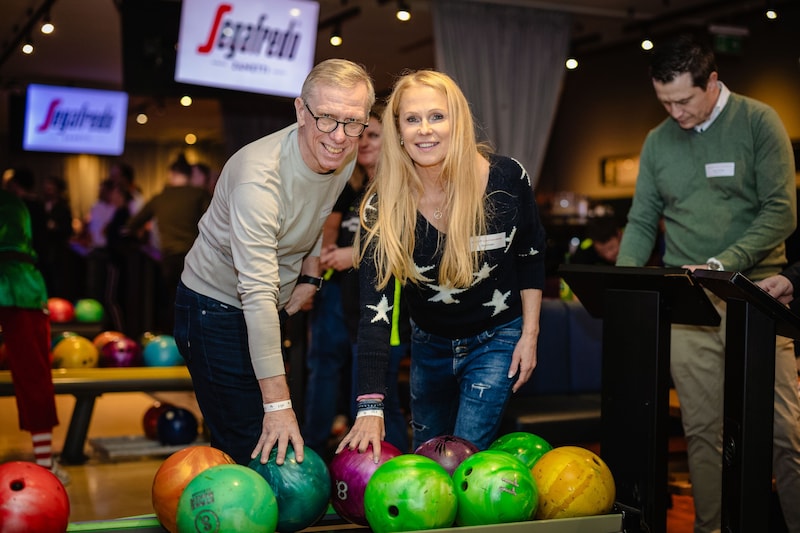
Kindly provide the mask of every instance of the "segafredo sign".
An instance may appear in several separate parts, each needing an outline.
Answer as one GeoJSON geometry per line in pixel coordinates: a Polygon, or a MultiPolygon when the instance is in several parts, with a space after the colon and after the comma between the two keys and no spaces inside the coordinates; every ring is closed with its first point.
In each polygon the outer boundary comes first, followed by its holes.
{"type": "Polygon", "coordinates": [[[99,155],[119,155],[123,153],[127,118],[128,95],[124,92],[31,84],[27,87],[23,139],[23,149],[31,151],[42,151],[68,153],[81,153],[99,155]]]}
{"type": "Polygon", "coordinates": [[[318,2],[304,0],[183,0],[176,65],[175,80],[179,82],[288,97],[299,96],[303,81],[313,67],[319,8],[318,2]]]}

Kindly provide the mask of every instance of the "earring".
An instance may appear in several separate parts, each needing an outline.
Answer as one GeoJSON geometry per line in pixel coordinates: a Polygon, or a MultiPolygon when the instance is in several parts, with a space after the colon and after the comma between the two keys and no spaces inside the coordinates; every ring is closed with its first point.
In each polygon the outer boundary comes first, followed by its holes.
{"type": "Polygon", "coordinates": [[[400,145],[402,146],[404,145],[404,141],[402,137],[400,137],[400,145]]]}

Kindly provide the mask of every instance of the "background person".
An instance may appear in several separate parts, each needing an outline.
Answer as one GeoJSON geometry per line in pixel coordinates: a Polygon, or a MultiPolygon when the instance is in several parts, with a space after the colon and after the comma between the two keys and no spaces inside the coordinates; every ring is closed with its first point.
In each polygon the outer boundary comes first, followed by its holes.
{"type": "Polygon", "coordinates": [[[292,444],[299,462],[303,460],[303,441],[291,402],[282,354],[279,311],[294,315],[315,293],[321,282],[319,262],[322,224],[354,169],[358,137],[362,132],[375,97],[371,79],[362,67],[346,60],[330,59],[317,64],[305,79],[300,96],[293,101],[298,122],[243,147],[227,161],[218,180],[211,204],[199,224],[199,235],[187,256],[176,299],[175,339],[190,371],[201,412],[210,431],[211,445],[228,453],[239,463],[245,464],[260,454],[265,463],[272,448],[277,445],[276,464],[283,464],[288,444],[292,444]]]}
{"type": "Polygon", "coordinates": [[[545,238],[528,173],[515,159],[490,154],[477,144],[469,103],[453,80],[443,73],[426,70],[403,75],[396,83],[383,118],[384,140],[376,179],[369,184],[361,210],[362,232],[358,244],[361,316],[358,335],[359,392],[357,421],[338,447],[365,450],[371,444],[377,460],[384,432],[383,410],[396,279],[402,284],[412,323],[411,378],[412,449],[434,436],[452,434],[469,440],[483,450],[495,439],[509,396],[529,379],[535,366],[544,271],[545,238]]]}
{"type": "Polygon", "coordinates": [[[47,294],[43,276],[36,266],[36,258],[32,243],[31,217],[22,200],[6,190],[0,189],[0,329],[6,346],[8,366],[12,377],[17,405],[20,429],[30,432],[36,464],[49,469],[65,484],[69,484],[69,477],[53,459],[52,446],[52,429],[59,424],[51,372],[50,351],[50,325],[47,310],[47,294]]]}
{"type": "MultiPolygon", "coordinates": [[[[719,79],[714,54],[708,46],[686,35],[656,48],[651,59],[650,74],[655,94],[670,116],[649,133],[643,145],[635,193],[616,264],[624,266],[644,266],[651,252],[661,216],[665,226],[664,265],[670,267],[739,271],[756,281],[778,273],[786,264],[784,242],[796,226],[796,203],[793,155],[790,140],[776,112],[763,103],[731,92],[719,79]]],[[[723,395],[725,352],[725,302],[709,292],[709,296],[723,320],[719,328],[673,325],[671,343],[671,374],[680,400],[695,510],[695,533],[719,531],[721,524],[723,395]]],[[[780,502],[789,531],[800,532],[800,403],[797,392],[797,377],[792,340],[777,336],[776,354],[773,468],[780,502]]]]}

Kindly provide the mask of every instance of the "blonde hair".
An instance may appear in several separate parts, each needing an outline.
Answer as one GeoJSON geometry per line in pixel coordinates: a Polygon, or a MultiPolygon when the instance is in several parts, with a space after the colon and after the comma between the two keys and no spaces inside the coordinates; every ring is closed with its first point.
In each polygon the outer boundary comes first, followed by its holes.
{"type": "Polygon", "coordinates": [[[348,89],[356,87],[362,83],[366,85],[368,94],[365,110],[365,116],[375,103],[376,96],[372,79],[363,66],[348,60],[333,58],[321,62],[314,66],[306,78],[301,89],[301,97],[304,102],[308,102],[312,94],[321,86],[330,86],[348,89]]]}
{"type": "Polygon", "coordinates": [[[482,252],[472,250],[472,237],[485,233],[486,217],[484,202],[484,183],[476,161],[478,154],[488,155],[488,147],[477,144],[471,111],[467,100],[455,81],[445,74],[431,70],[408,72],[398,79],[389,98],[382,122],[384,139],[375,179],[369,185],[361,205],[360,214],[361,225],[366,231],[363,242],[356,238],[359,259],[363,260],[370,246],[377,274],[376,286],[384,289],[392,275],[402,283],[411,282],[416,284],[431,281],[415,269],[413,258],[418,204],[423,191],[423,185],[416,172],[414,163],[400,143],[400,135],[397,118],[401,100],[405,91],[413,87],[430,87],[446,97],[450,126],[450,141],[440,177],[446,198],[444,207],[448,213],[445,245],[440,266],[438,284],[461,288],[470,286],[479,267],[482,252]]]}

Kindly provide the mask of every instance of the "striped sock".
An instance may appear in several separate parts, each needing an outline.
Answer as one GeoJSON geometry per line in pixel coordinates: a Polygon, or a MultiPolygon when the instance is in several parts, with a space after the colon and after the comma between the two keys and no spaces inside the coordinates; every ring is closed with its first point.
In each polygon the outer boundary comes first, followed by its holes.
{"type": "Polygon", "coordinates": [[[41,432],[39,433],[33,433],[32,437],[35,459],[36,464],[49,469],[53,466],[52,453],[52,432],[41,432]]]}

